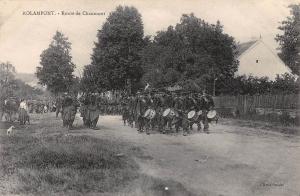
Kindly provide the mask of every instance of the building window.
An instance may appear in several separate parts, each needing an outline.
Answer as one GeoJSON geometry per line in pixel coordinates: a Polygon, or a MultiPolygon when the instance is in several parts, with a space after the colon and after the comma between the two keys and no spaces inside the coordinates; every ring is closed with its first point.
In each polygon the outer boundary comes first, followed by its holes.
{"type": "Polygon", "coordinates": [[[260,61],[257,59],[256,62],[257,63],[260,61]]]}

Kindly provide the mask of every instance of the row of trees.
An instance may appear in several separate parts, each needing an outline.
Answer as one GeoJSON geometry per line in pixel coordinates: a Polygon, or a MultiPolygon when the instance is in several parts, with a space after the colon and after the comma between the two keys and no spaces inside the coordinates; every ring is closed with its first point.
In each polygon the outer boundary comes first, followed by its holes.
{"type": "MultiPolygon", "coordinates": [[[[56,32],[50,45],[41,55],[41,61],[36,73],[41,85],[46,85],[51,92],[55,94],[62,92],[76,92],[80,90],[84,92],[101,92],[109,90],[118,90],[137,91],[148,83],[155,88],[160,88],[177,84],[193,90],[207,89],[218,94],[246,94],[286,92],[291,93],[299,92],[295,76],[287,74],[277,77],[275,81],[270,81],[266,78],[260,78],[241,76],[235,77],[234,73],[238,70],[238,63],[236,59],[236,45],[234,38],[223,32],[223,27],[219,21],[215,24],[210,24],[192,14],[184,14],[176,26],[170,26],[164,31],[159,31],[154,37],[144,36],[144,30],[141,15],[135,7],[119,6],[109,16],[97,35],[97,40],[91,56],[91,64],[85,66],[81,80],[73,75],[75,67],[70,54],[71,44],[61,32],[56,32]]],[[[299,5],[292,5],[292,17],[288,17],[279,28],[285,33],[276,37],[281,47],[280,56],[292,70],[293,74],[299,75],[299,29],[299,5]]]]}

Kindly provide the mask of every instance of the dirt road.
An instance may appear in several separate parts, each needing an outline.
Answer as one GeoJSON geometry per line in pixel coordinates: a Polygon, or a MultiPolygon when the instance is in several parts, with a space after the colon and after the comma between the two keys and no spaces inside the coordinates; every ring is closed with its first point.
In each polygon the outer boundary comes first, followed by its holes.
{"type": "MultiPolygon", "coordinates": [[[[181,134],[175,135],[167,135],[155,133],[150,135],[140,134],[134,129],[127,126],[123,126],[120,117],[112,116],[105,116],[100,118],[98,125],[102,130],[89,130],[90,134],[96,137],[115,139],[126,141],[141,147],[150,158],[141,160],[139,162],[143,172],[149,175],[160,178],[173,180],[181,183],[191,192],[201,195],[213,195],[244,196],[262,195],[279,196],[300,196],[300,141],[298,136],[290,136],[263,130],[258,130],[253,128],[225,125],[215,125],[211,126],[211,134],[199,133],[195,133],[185,137],[181,134]]],[[[75,122],[75,125],[83,124],[81,120],[75,122]]]]}

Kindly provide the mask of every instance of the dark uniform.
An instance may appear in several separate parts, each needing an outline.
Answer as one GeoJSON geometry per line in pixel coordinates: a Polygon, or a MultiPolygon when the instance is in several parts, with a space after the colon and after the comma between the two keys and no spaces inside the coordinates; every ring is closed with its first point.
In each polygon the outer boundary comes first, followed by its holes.
{"type": "Polygon", "coordinates": [[[143,116],[146,110],[146,99],[142,95],[138,97],[137,98],[135,108],[135,118],[137,125],[138,131],[141,132],[143,131],[144,125],[144,118],[143,116]]]}
{"type": "Polygon", "coordinates": [[[66,96],[62,101],[62,114],[63,126],[68,128],[72,128],[72,125],[75,119],[75,117],[77,110],[78,104],[76,99],[71,97],[72,96],[66,96]]]}
{"type": "Polygon", "coordinates": [[[214,106],[214,102],[211,96],[205,93],[204,92],[201,98],[201,106],[200,110],[201,109],[203,113],[202,114],[202,119],[204,126],[204,131],[208,133],[209,133],[208,129],[209,127],[207,115],[208,111],[210,111],[214,106]]]}
{"type": "Polygon", "coordinates": [[[90,127],[89,126],[89,120],[87,120],[87,108],[89,104],[89,97],[90,96],[86,95],[80,98],[80,108],[79,110],[81,115],[79,115],[83,118],[83,122],[84,126],[90,127]]]}
{"type": "MultiPolygon", "coordinates": [[[[172,95],[164,94],[162,98],[162,104],[163,112],[168,108],[174,108],[174,97],[170,96],[172,95]]],[[[167,126],[171,132],[172,128],[172,124],[173,118],[169,117],[162,117],[162,122],[163,122],[162,124],[163,130],[162,130],[164,134],[166,131],[167,126]]]]}
{"type": "Polygon", "coordinates": [[[58,117],[58,115],[61,111],[62,113],[62,99],[59,97],[57,97],[55,107],[56,105],[56,117],[58,117]]]}
{"type": "Polygon", "coordinates": [[[90,128],[95,129],[96,129],[96,126],[99,118],[100,112],[100,106],[99,104],[101,100],[95,96],[91,96],[91,99],[89,105],[88,103],[87,112],[87,119],[89,120],[89,124],[90,128]]]}

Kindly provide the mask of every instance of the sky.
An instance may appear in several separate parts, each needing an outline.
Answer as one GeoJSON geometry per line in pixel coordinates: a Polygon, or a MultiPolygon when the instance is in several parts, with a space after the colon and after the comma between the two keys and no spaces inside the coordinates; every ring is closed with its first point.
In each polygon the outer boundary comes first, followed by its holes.
{"type": "Polygon", "coordinates": [[[182,14],[194,13],[195,16],[204,20],[210,23],[215,23],[219,19],[224,27],[224,32],[234,37],[236,41],[242,43],[261,36],[266,44],[276,52],[277,44],[274,40],[275,35],[280,32],[277,28],[284,19],[290,14],[288,6],[290,4],[300,3],[300,0],[159,0],[111,0],[109,1],[99,0],[0,0],[0,62],[11,62],[16,68],[17,72],[24,73],[34,73],[40,61],[40,55],[49,45],[54,34],[58,30],[64,33],[69,39],[72,44],[72,59],[77,67],[75,75],[80,74],[84,66],[90,63],[90,56],[96,40],[97,29],[99,30],[111,12],[119,5],[135,6],[142,16],[145,35],[155,36],[157,31],[166,30],[168,26],[175,25],[180,22],[180,18],[182,14]],[[68,12],[90,12],[105,13],[105,15],[92,15],[68,16],[58,15],[61,11],[68,12]],[[24,15],[23,13],[28,11],[54,11],[55,15],[45,15],[41,16],[33,15],[24,15]]]}

